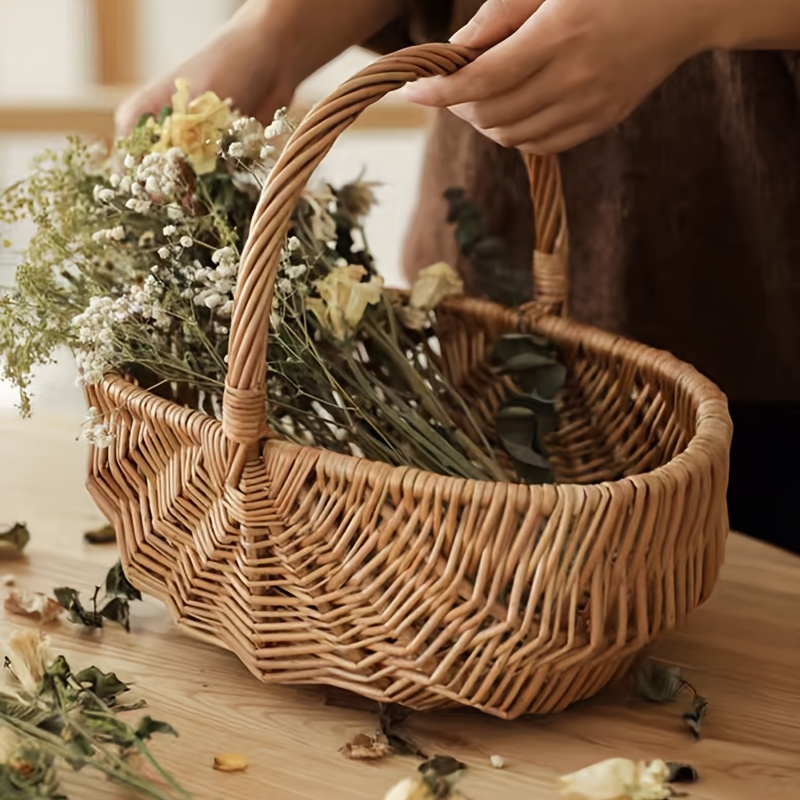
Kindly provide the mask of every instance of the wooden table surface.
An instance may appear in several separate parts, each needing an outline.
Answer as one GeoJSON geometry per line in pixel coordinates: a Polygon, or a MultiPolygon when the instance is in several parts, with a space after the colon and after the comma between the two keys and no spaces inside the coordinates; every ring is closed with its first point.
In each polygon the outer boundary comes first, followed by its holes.
{"type": "MultiPolygon", "coordinates": [[[[471,800],[547,800],[557,797],[557,776],[613,756],[692,762],[702,777],[689,796],[709,800],[789,800],[800,797],[800,560],[738,536],[731,537],[722,578],[711,601],[692,616],[688,624],[655,647],[653,655],[678,665],[711,704],[703,741],[695,742],[681,724],[679,708],[642,703],[620,688],[556,717],[506,723],[468,712],[413,716],[409,725],[426,751],[456,756],[470,766],[460,787],[471,800]],[[506,768],[494,771],[488,763],[493,753],[505,758],[506,768]]],[[[159,757],[200,800],[338,800],[380,800],[395,782],[414,773],[415,761],[397,757],[375,764],[348,761],[338,751],[357,732],[373,733],[376,720],[366,709],[341,707],[324,688],[263,687],[230,655],[177,633],[159,604],[146,602],[134,609],[131,634],[110,628],[98,635],[85,635],[64,621],[49,630],[54,650],[64,653],[77,669],[94,664],[135,684],[135,693],[148,699],[150,715],[170,722],[181,734],[179,739],[162,741],[157,747],[159,757]],[[223,774],[212,770],[213,755],[229,751],[243,754],[251,764],[244,774],[223,774]]],[[[82,543],[82,533],[100,520],[83,489],[84,450],[75,424],[40,418],[24,424],[5,411],[0,417],[0,519],[6,522],[26,521],[33,537],[26,561],[0,563],[0,573],[13,573],[20,588],[47,591],[65,583],[86,591],[101,579],[115,559],[114,546],[89,546],[82,543]]],[[[68,783],[74,800],[116,797],[106,783],[81,777],[68,783]]],[[[29,624],[0,610],[0,640],[16,627],[29,624]]]]}

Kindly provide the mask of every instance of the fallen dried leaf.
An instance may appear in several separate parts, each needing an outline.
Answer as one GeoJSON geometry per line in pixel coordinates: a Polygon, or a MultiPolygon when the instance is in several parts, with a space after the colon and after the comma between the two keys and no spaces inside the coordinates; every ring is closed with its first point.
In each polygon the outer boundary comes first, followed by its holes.
{"type": "Polygon", "coordinates": [[[116,542],[116,533],[114,528],[108,524],[104,526],[84,533],[84,539],[87,543],[95,545],[107,544],[116,542]]]}
{"type": "Polygon", "coordinates": [[[636,674],[636,688],[639,695],[652,702],[665,703],[674,701],[686,684],[682,676],[680,668],[657,662],[646,662],[636,674]]]}
{"type": "Polygon", "coordinates": [[[392,751],[389,741],[385,735],[381,733],[377,733],[372,736],[362,733],[357,735],[349,742],[341,748],[341,752],[348,758],[352,760],[380,760],[390,755],[392,751]]]}
{"type": "Polygon", "coordinates": [[[379,717],[380,731],[388,741],[392,754],[402,756],[410,756],[426,760],[427,756],[404,729],[405,724],[411,714],[411,710],[392,704],[381,704],[379,710],[379,717]]]}
{"type": "Polygon", "coordinates": [[[680,784],[695,783],[699,781],[699,775],[697,771],[692,765],[675,762],[668,762],[667,765],[669,772],[667,779],[667,783],[674,784],[680,784]]]}
{"type": "Polygon", "coordinates": [[[226,753],[214,757],[214,769],[218,771],[230,773],[245,771],[248,766],[247,760],[241,755],[233,753],[226,753]]]}
{"type": "Polygon", "coordinates": [[[11,591],[7,597],[4,604],[5,609],[8,613],[38,620],[45,625],[56,621],[64,610],[63,606],[56,600],[40,593],[11,591]]]}
{"type": "Polygon", "coordinates": [[[20,558],[23,554],[25,548],[30,540],[30,534],[25,524],[18,523],[10,527],[0,531],[0,560],[12,560],[20,558]]]}

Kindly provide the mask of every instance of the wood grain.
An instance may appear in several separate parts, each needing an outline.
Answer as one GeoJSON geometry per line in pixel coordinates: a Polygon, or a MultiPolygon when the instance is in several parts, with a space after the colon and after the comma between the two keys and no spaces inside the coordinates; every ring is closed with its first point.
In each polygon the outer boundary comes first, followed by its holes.
{"type": "MultiPolygon", "coordinates": [[[[691,761],[703,777],[690,796],[699,800],[749,800],[754,797],[788,799],[800,796],[800,560],[738,536],[732,536],[722,578],[711,601],[692,616],[687,625],[654,648],[654,654],[684,667],[688,678],[711,700],[705,738],[696,744],[683,728],[678,707],[655,707],[631,698],[622,685],[592,702],[553,718],[505,723],[467,712],[412,717],[412,729],[426,750],[454,755],[470,765],[462,789],[472,799],[545,800],[557,797],[557,776],[610,756],[691,761]],[[491,754],[502,755],[508,766],[503,770],[491,770],[488,761],[491,754]]],[[[280,798],[284,800],[375,799],[416,768],[413,760],[397,758],[373,765],[347,761],[337,750],[355,733],[372,731],[376,720],[358,700],[343,709],[341,697],[320,689],[266,688],[255,681],[232,656],[178,634],[160,606],[147,601],[135,610],[131,635],[110,628],[100,635],[84,635],[64,622],[51,629],[52,645],[79,666],[95,664],[137,684],[134,691],[150,701],[149,713],[172,723],[182,734],[176,742],[161,742],[157,752],[199,800],[280,798]],[[227,775],[212,771],[213,755],[230,750],[245,754],[251,765],[245,774],[227,775]]],[[[82,487],[85,456],[76,425],[49,417],[24,423],[6,415],[0,417],[0,520],[27,520],[34,538],[27,561],[0,563],[0,573],[14,574],[20,587],[47,591],[63,583],[89,590],[115,559],[114,548],[83,545],[82,532],[100,521],[82,487]]],[[[79,800],[109,798],[107,783],[82,777],[70,786],[79,800]]],[[[28,623],[0,612],[0,635],[28,623]]]]}

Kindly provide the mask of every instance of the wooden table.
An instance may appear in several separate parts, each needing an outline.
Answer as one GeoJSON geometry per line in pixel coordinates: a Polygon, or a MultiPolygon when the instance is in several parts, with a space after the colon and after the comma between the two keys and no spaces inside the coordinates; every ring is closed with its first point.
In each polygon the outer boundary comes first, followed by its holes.
{"type": "MultiPolygon", "coordinates": [[[[800,794],[800,560],[735,535],[731,537],[726,567],[713,599],[693,616],[687,626],[658,645],[653,654],[684,667],[686,675],[711,702],[703,740],[696,743],[682,726],[679,709],[645,704],[620,689],[554,718],[505,723],[466,712],[412,717],[411,728],[425,750],[453,755],[470,765],[460,788],[471,799],[544,800],[557,797],[556,777],[612,756],[689,761],[700,771],[702,779],[690,796],[710,800],[791,800],[800,794]],[[493,771],[488,762],[493,753],[505,758],[506,768],[493,771]]],[[[51,630],[52,645],[78,668],[94,664],[136,684],[136,692],[150,701],[149,713],[172,724],[181,734],[179,740],[162,742],[156,750],[163,761],[200,800],[338,800],[380,800],[391,785],[415,771],[415,761],[396,757],[377,764],[347,761],[338,750],[353,734],[375,730],[375,717],[367,711],[327,704],[332,696],[323,689],[269,688],[258,684],[232,656],[178,634],[159,605],[145,602],[135,609],[131,634],[109,628],[100,635],[85,635],[63,622],[51,630]],[[230,750],[245,755],[251,765],[245,774],[223,774],[212,771],[213,755],[230,750]]],[[[8,522],[27,521],[33,537],[27,562],[0,564],[0,572],[13,572],[19,587],[47,591],[65,583],[88,591],[115,560],[114,548],[83,545],[82,533],[99,519],[83,489],[84,448],[77,440],[77,424],[44,419],[21,423],[6,413],[0,417],[0,518],[8,522]]],[[[107,783],[80,778],[72,795],[75,800],[99,800],[110,796],[107,783]]],[[[0,638],[27,621],[0,613],[0,638]]]]}

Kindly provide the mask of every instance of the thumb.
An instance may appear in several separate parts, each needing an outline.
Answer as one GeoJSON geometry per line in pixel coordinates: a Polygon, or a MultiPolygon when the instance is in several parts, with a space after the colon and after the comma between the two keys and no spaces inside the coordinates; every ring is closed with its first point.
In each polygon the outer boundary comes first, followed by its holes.
{"type": "Polygon", "coordinates": [[[477,49],[486,49],[497,44],[515,33],[546,0],[487,0],[471,20],[450,38],[450,43],[477,49]]]}

